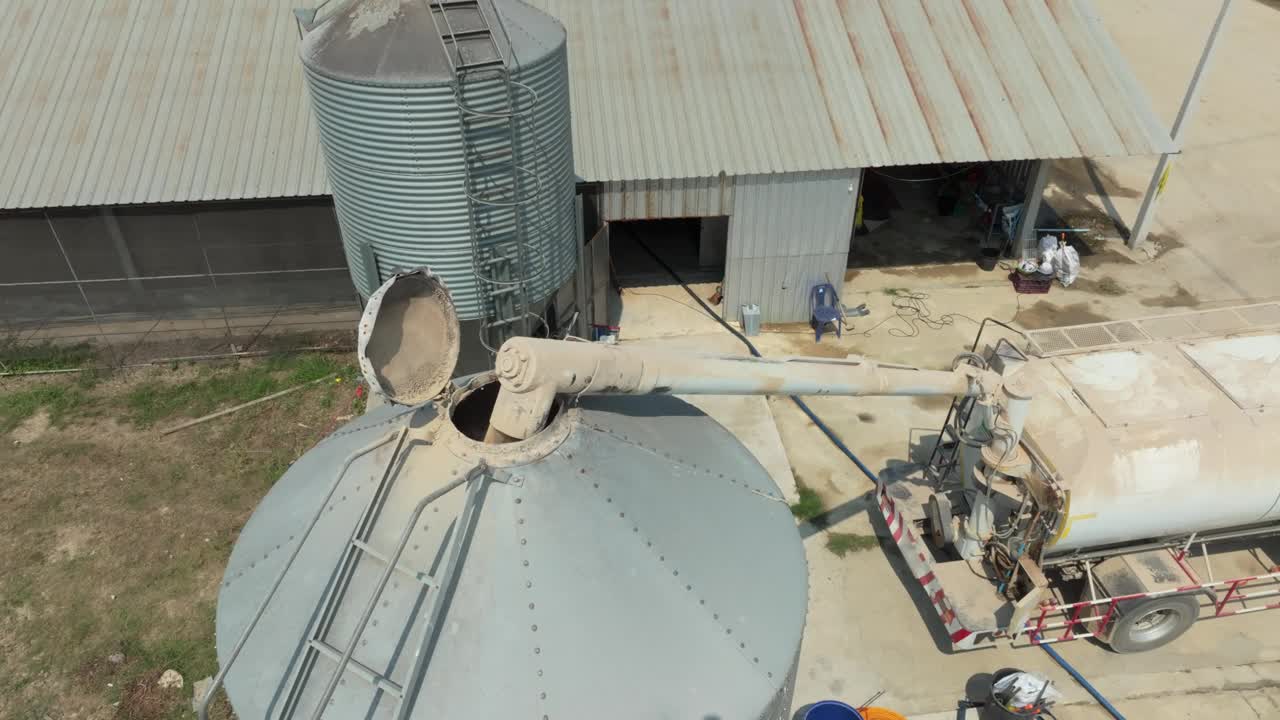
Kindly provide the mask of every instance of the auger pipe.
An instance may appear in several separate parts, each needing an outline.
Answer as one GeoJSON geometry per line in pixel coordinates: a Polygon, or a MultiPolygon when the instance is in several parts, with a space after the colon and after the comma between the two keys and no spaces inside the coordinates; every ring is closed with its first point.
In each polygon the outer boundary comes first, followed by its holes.
{"type": "Polygon", "coordinates": [[[527,438],[543,427],[556,394],[598,394],[631,395],[654,394],[913,396],[972,396],[996,391],[1001,380],[997,374],[965,364],[952,371],[936,371],[881,364],[862,359],[796,358],[758,358],[746,356],[685,353],[651,349],[518,337],[506,341],[497,355],[495,365],[501,387],[491,420],[490,442],[527,438]]]}

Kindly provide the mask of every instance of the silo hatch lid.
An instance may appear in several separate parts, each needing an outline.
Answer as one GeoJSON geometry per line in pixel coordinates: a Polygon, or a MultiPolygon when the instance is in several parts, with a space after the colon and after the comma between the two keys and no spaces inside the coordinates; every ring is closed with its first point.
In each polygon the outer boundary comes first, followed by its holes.
{"type": "Polygon", "coordinates": [[[455,306],[442,279],[426,267],[393,275],[369,297],[358,328],[358,360],[365,379],[371,389],[382,393],[394,403],[414,406],[442,395],[454,373],[460,350],[460,330],[455,306]]]}

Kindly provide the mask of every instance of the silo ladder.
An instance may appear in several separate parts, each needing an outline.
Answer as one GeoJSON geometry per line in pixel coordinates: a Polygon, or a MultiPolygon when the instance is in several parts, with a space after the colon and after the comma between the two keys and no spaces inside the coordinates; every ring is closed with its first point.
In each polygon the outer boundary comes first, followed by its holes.
{"type": "MultiPolygon", "coordinates": [[[[322,655],[336,665],[315,702],[309,718],[317,720],[324,714],[342,677],[349,674],[368,683],[376,690],[395,698],[396,719],[403,720],[411,710],[413,697],[444,607],[444,602],[457,575],[457,562],[462,545],[477,514],[481,489],[489,475],[487,465],[482,462],[470,471],[423,497],[410,512],[402,528],[395,546],[389,551],[381,551],[369,546],[372,529],[394,482],[386,472],[353,531],[345,551],[335,567],[332,580],[316,609],[302,660],[290,686],[280,718],[295,717],[318,657],[322,655]],[[424,586],[430,601],[419,644],[403,686],[353,657],[392,576],[397,572],[424,586]],[[401,565],[400,559],[425,509],[434,502],[463,485],[467,486],[465,498],[448,540],[442,561],[434,575],[401,565]],[[326,640],[362,558],[367,558],[382,568],[345,647],[334,646],[326,640]]],[[[411,614],[408,627],[417,620],[416,615],[411,614]]]]}
{"type": "MultiPolygon", "coordinates": [[[[492,354],[509,337],[530,334],[528,294],[530,254],[521,209],[536,197],[536,175],[520,165],[515,120],[532,110],[534,94],[510,78],[508,59],[504,56],[486,11],[479,0],[426,0],[432,20],[453,73],[453,88],[459,114],[464,160],[464,189],[467,197],[473,272],[477,282],[477,293],[484,320],[480,338],[492,354]],[[524,88],[530,99],[528,108],[517,109],[514,86],[524,88]],[[501,89],[495,98],[484,99],[483,93],[496,85],[501,89]],[[496,151],[484,151],[485,144],[498,147],[496,151]]],[[[494,8],[498,28],[502,26],[494,8]]]]}

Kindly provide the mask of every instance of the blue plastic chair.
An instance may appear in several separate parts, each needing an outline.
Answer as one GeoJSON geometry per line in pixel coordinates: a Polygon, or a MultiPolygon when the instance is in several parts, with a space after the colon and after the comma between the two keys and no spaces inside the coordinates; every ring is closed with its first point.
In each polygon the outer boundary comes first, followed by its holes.
{"type": "Polygon", "coordinates": [[[824,283],[813,286],[810,297],[810,306],[812,321],[815,327],[815,343],[820,342],[823,331],[827,323],[834,323],[836,328],[837,336],[841,338],[843,314],[838,296],[833,286],[829,283],[824,283]]]}

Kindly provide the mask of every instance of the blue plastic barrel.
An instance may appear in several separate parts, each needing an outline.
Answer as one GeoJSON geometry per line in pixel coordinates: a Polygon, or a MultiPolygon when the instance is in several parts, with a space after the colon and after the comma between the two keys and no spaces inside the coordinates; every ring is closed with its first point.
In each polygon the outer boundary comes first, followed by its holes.
{"type": "Polygon", "coordinates": [[[862,715],[854,708],[842,702],[831,700],[817,702],[810,706],[804,715],[804,720],[863,720],[862,715]]]}

